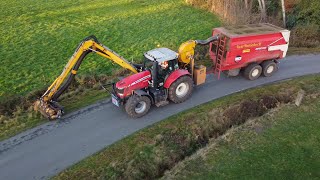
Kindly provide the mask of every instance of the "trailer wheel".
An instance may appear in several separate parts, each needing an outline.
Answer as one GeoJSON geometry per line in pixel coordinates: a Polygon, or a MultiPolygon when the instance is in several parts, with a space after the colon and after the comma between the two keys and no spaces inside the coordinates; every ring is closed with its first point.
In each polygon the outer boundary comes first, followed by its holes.
{"type": "Polygon", "coordinates": [[[193,89],[193,80],[188,76],[183,76],[179,78],[176,81],[172,83],[169,89],[169,99],[175,103],[181,103],[185,101],[191,96],[193,89]]]}
{"type": "Polygon", "coordinates": [[[244,73],[244,77],[248,79],[249,80],[255,80],[259,78],[262,72],[262,67],[258,64],[254,63],[249,65],[245,68],[244,73]]]}
{"type": "Polygon", "coordinates": [[[262,74],[264,75],[262,76],[268,77],[272,76],[278,69],[278,68],[277,64],[273,61],[264,61],[261,65],[263,70],[262,74]]]}
{"type": "Polygon", "coordinates": [[[151,102],[149,98],[146,96],[132,95],[127,101],[125,105],[125,109],[128,115],[133,118],[138,118],[143,116],[149,112],[151,106],[151,102]]]}

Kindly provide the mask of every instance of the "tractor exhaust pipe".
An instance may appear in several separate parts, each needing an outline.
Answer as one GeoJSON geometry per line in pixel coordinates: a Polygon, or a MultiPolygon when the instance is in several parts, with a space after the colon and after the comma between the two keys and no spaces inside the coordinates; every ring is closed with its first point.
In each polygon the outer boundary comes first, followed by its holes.
{"type": "Polygon", "coordinates": [[[155,61],[153,63],[153,68],[151,72],[153,82],[153,86],[155,89],[158,88],[158,80],[157,76],[158,70],[158,63],[159,62],[155,61]]]}

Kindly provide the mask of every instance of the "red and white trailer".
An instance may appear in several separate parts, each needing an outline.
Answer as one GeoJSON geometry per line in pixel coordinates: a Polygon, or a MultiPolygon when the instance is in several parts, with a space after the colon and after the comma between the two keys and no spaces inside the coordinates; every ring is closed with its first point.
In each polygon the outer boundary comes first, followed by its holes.
{"type": "Polygon", "coordinates": [[[214,28],[212,35],[214,36],[219,35],[219,40],[211,43],[210,46],[210,56],[214,64],[213,70],[220,78],[220,73],[224,72],[229,76],[237,76],[242,69],[245,77],[250,80],[255,80],[261,75],[270,76],[278,70],[277,61],[285,57],[287,52],[289,43],[290,31],[270,24],[252,24],[250,25],[241,25],[235,26],[214,28]]]}

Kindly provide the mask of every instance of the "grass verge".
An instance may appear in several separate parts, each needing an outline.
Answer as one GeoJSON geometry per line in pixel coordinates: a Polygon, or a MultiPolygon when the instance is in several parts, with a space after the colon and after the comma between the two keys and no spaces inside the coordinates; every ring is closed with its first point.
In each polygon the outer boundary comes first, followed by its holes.
{"type": "Polygon", "coordinates": [[[319,54],[320,52],[320,47],[311,48],[297,47],[290,47],[288,50],[288,55],[295,55],[310,54],[319,54]]]}
{"type": "Polygon", "coordinates": [[[164,172],[173,168],[176,164],[194,153],[208,144],[210,140],[219,137],[232,127],[237,126],[245,122],[249,119],[259,117],[284,104],[292,102],[298,91],[302,89],[309,95],[320,91],[320,75],[299,78],[294,80],[249,90],[219,99],[215,101],[199,106],[173,116],[150,127],[144,129],[116,143],[88,158],[67,169],[53,179],[118,179],[142,179],[140,178],[149,179],[161,177],[164,172]]]}

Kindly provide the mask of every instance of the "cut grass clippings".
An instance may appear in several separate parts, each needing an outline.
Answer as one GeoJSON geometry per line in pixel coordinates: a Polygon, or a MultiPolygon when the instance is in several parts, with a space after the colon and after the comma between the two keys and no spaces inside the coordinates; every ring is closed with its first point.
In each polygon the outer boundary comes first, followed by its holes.
{"type": "Polygon", "coordinates": [[[207,145],[210,139],[218,137],[224,133],[230,128],[241,124],[252,118],[261,117],[271,109],[276,108],[284,104],[292,102],[298,91],[302,89],[308,94],[319,92],[320,88],[320,75],[315,76],[310,76],[254,89],[239,93],[202,105],[196,107],[173,116],[150,127],[144,129],[116,143],[88,158],[67,169],[53,179],[95,179],[99,178],[106,179],[149,179],[161,177],[164,172],[173,168],[176,164],[197,151],[207,145]]]}

